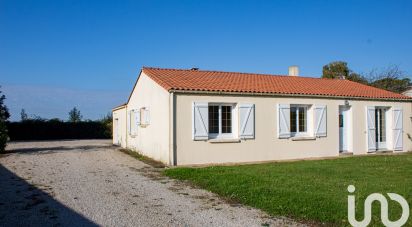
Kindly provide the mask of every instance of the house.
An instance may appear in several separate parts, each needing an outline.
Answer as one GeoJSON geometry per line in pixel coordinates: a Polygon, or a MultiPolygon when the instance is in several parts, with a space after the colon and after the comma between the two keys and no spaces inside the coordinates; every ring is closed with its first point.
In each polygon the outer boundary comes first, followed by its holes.
{"type": "Polygon", "coordinates": [[[412,97],[412,86],[409,86],[406,91],[402,92],[403,95],[407,96],[412,97]]]}
{"type": "Polygon", "coordinates": [[[412,98],[402,95],[342,79],[327,79],[299,77],[297,67],[290,67],[289,74],[285,76],[200,70],[196,68],[188,70],[143,67],[126,104],[113,108],[113,143],[139,152],[169,165],[182,165],[259,162],[265,161],[329,157],[336,157],[342,154],[360,155],[379,152],[404,152],[412,150],[412,141],[407,137],[412,131],[411,116],[412,98]]]}

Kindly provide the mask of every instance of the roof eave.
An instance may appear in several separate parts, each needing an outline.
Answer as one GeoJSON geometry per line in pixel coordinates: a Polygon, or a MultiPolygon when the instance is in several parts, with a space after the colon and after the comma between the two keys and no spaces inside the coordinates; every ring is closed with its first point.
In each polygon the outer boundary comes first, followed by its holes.
{"type": "Polygon", "coordinates": [[[125,108],[127,104],[126,103],[121,105],[120,105],[116,107],[112,108],[112,112],[117,110],[125,108]]]}
{"type": "Polygon", "coordinates": [[[273,93],[251,92],[238,92],[216,91],[204,91],[188,90],[172,89],[167,90],[171,93],[192,94],[201,94],[224,95],[233,95],[250,96],[283,97],[292,97],[311,98],[334,99],[340,99],[338,100],[347,99],[354,100],[377,101],[385,101],[408,102],[412,102],[412,98],[408,99],[408,98],[404,99],[392,98],[376,98],[362,97],[342,96],[320,95],[297,94],[289,94],[273,93]]]}

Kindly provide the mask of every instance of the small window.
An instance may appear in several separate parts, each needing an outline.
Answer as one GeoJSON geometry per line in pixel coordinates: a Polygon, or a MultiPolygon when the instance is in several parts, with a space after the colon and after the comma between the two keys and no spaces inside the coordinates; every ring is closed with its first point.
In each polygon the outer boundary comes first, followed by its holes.
{"type": "Polygon", "coordinates": [[[232,105],[222,104],[210,104],[208,108],[209,128],[209,137],[215,138],[222,137],[231,137],[232,135],[232,105]]]}
{"type": "Polygon", "coordinates": [[[297,105],[291,105],[290,112],[290,128],[292,135],[304,134],[307,133],[307,106],[297,105]]]}

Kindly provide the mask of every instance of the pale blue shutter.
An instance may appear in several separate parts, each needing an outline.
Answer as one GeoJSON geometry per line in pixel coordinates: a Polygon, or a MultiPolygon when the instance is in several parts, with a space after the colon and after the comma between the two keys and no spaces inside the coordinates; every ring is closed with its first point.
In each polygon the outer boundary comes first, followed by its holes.
{"type": "Polygon", "coordinates": [[[137,119],[138,111],[136,110],[132,110],[130,114],[131,114],[130,117],[131,121],[130,119],[131,130],[130,131],[132,136],[136,136],[137,134],[137,119]]]}
{"type": "Polygon", "coordinates": [[[140,127],[141,121],[141,112],[140,110],[136,110],[135,115],[135,125],[137,129],[138,127],[139,125],[140,127]]]}
{"type": "Polygon", "coordinates": [[[146,124],[149,125],[150,123],[150,111],[149,107],[146,107],[145,112],[146,112],[145,117],[146,124]]]}
{"type": "Polygon", "coordinates": [[[318,105],[314,107],[314,133],[316,137],[326,137],[327,135],[327,110],[325,105],[318,105]]]}
{"type": "Polygon", "coordinates": [[[402,151],[403,149],[403,112],[402,108],[394,108],[393,111],[393,150],[398,151],[402,151]]]}
{"type": "Polygon", "coordinates": [[[207,140],[208,138],[208,103],[204,103],[194,102],[192,108],[192,134],[193,140],[207,140]]]}
{"type": "Polygon", "coordinates": [[[240,138],[245,139],[253,139],[255,135],[255,108],[254,104],[240,104],[239,108],[240,126],[240,130],[239,132],[240,138]]]}
{"type": "Polygon", "coordinates": [[[278,137],[281,138],[288,138],[291,136],[290,129],[290,105],[288,104],[278,104],[278,137]]]}
{"type": "Polygon", "coordinates": [[[367,137],[368,151],[376,151],[376,134],[375,115],[375,107],[373,106],[368,106],[367,109],[366,113],[367,121],[367,137]]]}

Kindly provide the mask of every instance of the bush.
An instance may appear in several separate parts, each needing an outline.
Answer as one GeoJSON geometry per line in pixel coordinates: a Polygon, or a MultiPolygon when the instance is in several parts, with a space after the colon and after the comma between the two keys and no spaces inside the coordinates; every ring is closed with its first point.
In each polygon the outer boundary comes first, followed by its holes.
{"type": "Polygon", "coordinates": [[[71,139],[106,139],[111,138],[111,132],[108,132],[106,124],[100,121],[74,122],[65,122],[54,120],[44,121],[46,120],[27,120],[20,122],[12,122],[8,123],[7,128],[8,126],[9,136],[11,141],[26,140],[48,140],[71,139]]]}
{"type": "Polygon", "coordinates": [[[5,105],[4,103],[5,97],[5,95],[1,95],[2,92],[0,90],[0,153],[5,151],[6,144],[8,140],[8,132],[6,124],[8,119],[10,116],[8,109],[5,105]]]}

